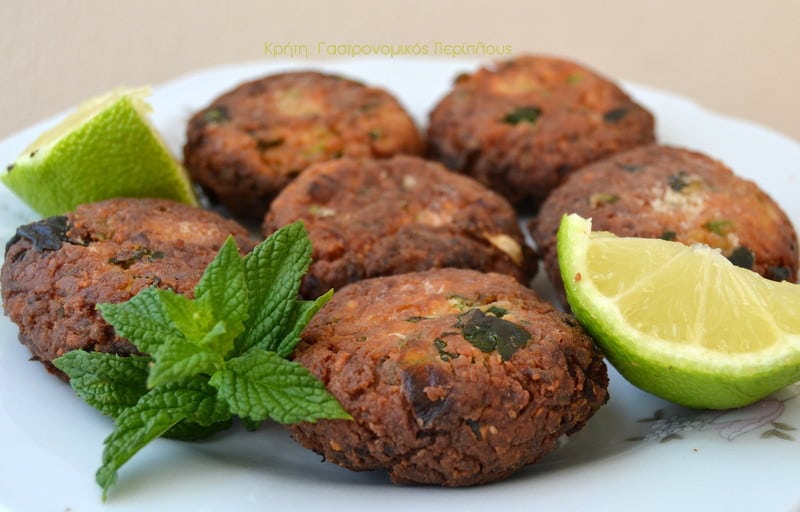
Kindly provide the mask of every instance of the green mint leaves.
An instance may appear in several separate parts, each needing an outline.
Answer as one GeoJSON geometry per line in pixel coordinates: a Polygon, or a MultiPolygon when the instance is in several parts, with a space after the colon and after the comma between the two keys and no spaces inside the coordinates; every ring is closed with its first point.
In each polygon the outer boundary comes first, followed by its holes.
{"type": "Polygon", "coordinates": [[[314,301],[297,300],[300,282],[310,263],[311,245],[302,223],[297,222],[280,229],[246,256],[241,258],[233,238],[229,237],[194,289],[194,300],[167,290],[148,287],[125,303],[97,305],[105,320],[147,356],[123,357],[107,353],[72,351],[54,361],[55,366],[66,373],[75,392],[89,404],[115,419],[114,430],[105,441],[102,464],[95,476],[105,498],[110,487],[116,482],[118,469],[150,441],[161,436],[190,440],[201,439],[230,426],[234,414],[251,427],[268,418],[283,423],[352,418],[307,369],[288,359],[310,319],[332,297],[332,290],[314,301]]]}
{"type": "Polygon", "coordinates": [[[218,391],[218,395],[230,408],[234,414],[257,421],[269,418],[281,423],[294,423],[302,421],[315,421],[322,418],[341,417],[341,407],[338,403],[329,399],[329,395],[322,384],[316,379],[301,365],[287,361],[274,352],[254,350],[243,356],[230,360],[225,370],[215,373],[210,382],[218,391]]]}

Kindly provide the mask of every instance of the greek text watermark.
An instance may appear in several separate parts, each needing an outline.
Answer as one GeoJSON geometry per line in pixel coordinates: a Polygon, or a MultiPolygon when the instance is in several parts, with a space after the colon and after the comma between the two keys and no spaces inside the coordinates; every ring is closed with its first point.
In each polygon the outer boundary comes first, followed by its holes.
{"type": "Polygon", "coordinates": [[[265,41],[264,46],[264,55],[273,58],[307,59],[315,57],[349,57],[353,58],[366,56],[395,57],[420,56],[473,57],[511,56],[512,52],[512,45],[505,43],[490,43],[481,41],[465,42],[446,42],[442,41],[401,43],[364,43],[317,41],[313,43],[302,43],[283,41],[265,41]]]}

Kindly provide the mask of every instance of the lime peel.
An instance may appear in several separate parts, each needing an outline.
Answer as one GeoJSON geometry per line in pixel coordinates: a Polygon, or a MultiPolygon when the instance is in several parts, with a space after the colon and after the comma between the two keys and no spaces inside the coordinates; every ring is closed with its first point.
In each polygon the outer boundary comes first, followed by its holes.
{"type": "Polygon", "coordinates": [[[559,263],[568,301],[574,314],[600,345],[610,362],[634,385],[668,400],[691,407],[722,409],[747,405],[800,379],[800,320],[782,318],[800,309],[800,286],[767,280],[750,271],[733,265],[717,250],[698,245],[690,247],[674,242],[651,239],[618,238],[611,234],[591,232],[591,221],[575,215],[563,217],[558,234],[559,263]],[[606,249],[610,254],[627,256],[600,262],[606,249]],[[744,339],[748,332],[760,332],[761,336],[744,339]],[[616,290],[620,280],[626,282],[626,286],[616,290]],[[631,319],[637,315],[652,323],[631,319]],[[730,337],[719,336],[718,329],[730,337]]]}
{"type": "Polygon", "coordinates": [[[144,98],[151,92],[148,87],[132,89],[116,89],[106,94],[86,101],[54,127],[40,135],[20,156],[17,160],[0,174],[0,181],[38,212],[46,216],[57,215],[73,209],[79,204],[115,197],[159,197],[197,205],[197,199],[187,172],[174,158],[159,134],[147,118],[151,108],[144,98]]]}

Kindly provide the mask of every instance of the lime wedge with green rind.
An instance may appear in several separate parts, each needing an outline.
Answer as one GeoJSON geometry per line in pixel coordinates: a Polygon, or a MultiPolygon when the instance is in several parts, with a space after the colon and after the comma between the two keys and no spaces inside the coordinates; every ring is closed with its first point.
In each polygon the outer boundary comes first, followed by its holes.
{"type": "Polygon", "coordinates": [[[750,404],[800,379],[800,286],[791,283],[770,281],[753,272],[733,265],[717,250],[704,246],[688,246],[658,239],[620,238],[606,232],[591,232],[591,221],[575,215],[563,217],[558,234],[559,265],[569,304],[574,314],[601,347],[608,359],[626,379],[638,387],[673,402],[693,408],[726,409],[750,404]]]}
{"type": "Polygon", "coordinates": [[[147,117],[150,108],[143,98],[150,92],[148,88],[114,91],[81,104],[78,109],[50,130],[44,133],[25,150],[16,161],[0,174],[0,180],[17,195],[39,213],[45,216],[57,215],[73,209],[76,205],[114,197],[159,197],[195,205],[197,201],[192,184],[185,169],[176,161],[147,117]]]}

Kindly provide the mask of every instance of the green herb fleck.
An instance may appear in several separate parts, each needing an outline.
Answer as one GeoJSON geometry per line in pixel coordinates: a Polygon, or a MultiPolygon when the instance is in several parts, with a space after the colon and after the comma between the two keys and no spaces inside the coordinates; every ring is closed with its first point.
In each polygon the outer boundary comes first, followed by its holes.
{"type": "Polygon", "coordinates": [[[629,173],[634,173],[638,172],[642,170],[643,166],[639,165],[628,164],[622,163],[617,163],[617,166],[622,170],[629,173]]]}
{"type": "Polygon", "coordinates": [[[437,337],[434,341],[434,345],[440,357],[443,361],[448,362],[459,357],[460,354],[446,351],[446,342],[441,338],[437,337]]]}
{"type": "Polygon", "coordinates": [[[448,302],[455,308],[460,311],[462,311],[467,308],[473,306],[474,301],[465,297],[458,295],[452,295],[447,297],[448,302]]]}
{"type": "Polygon", "coordinates": [[[377,140],[381,138],[382,138],[382,132],[380,129],[377,128],[369,130],[368,134],[370,139],[373,140],[377,140]]]}
{"type": "Polygon", "coordinates": [[[542,110],[536,106],[524,106],[517,108],[508,114],[503,119],[503,121],[508,124],[516,125],[523,121],[531,124],[535,123],[542,113],[542,110]]]}
{"type": "Polygon", "coordinates": [[[606,112],[603,116],[604,121],[610,123],[615,123],[621,121],[627,115],[628,111],[627,107],[622,107],[620,108],[614,109],[606,112]]]}
{"type": "Polygon", "coordinates": [[[487,310],[487,313],[490,313],[494,315],[499,318],[501,318],[507,314],[508,314],[508,310],[504,308],[496,306],[492,305],[494,306],[490,306],[487,310]]]}
{"type": "Polygon", "coordinates": [[[664,230],[660,236],[659,238],[663,240],[671,241],[675,241],[677,236],[676,232],[672,230],[664,230]]]}
{"type": "Polygon", "coordinates": [[[203,438],[229,426],[234,413],[251,429],[267,418],[286,423],[317,420],[321,418],[351,419],[349,415],[308,370],[288,359],[310,319],[332,296],[332,290],[314,301],[297,300],[300,281],[310,265],[311,245],[301,221],[280,229],[246,256],[241,258],[233,238],[229,237],[194,289],[194,299],[150,286],[123,304],[98,304],[98,309],[119,335],[128,338],[145,356],[122,357],[109,354],[80,351],[70,352],[54,361],[55,366],[65,372],[77,394],[101,412],[115,418],[114,429],[105,442],[102,464],[95,476],[105,498],[122,465],[151,441],[161,436],[190,440],[203,438]]]}
{"type": "Polygon", "coordinates": [[[617,194],[609,193],[594,193],[589,199],[590,206],[593,208],[596,208],[603,205],[616,203],[620,198],[617,194]]]}
{"type": "Polygon", "coordinates": [[[755,259],[754,254],[746,246],[738,246],[727,257],[734,265],[751,270],[752,270],[755,259]]]}
{"type": "Polygon", "coordinates": [[[679,173],[668,176],[667,180],[671,189],[677,192],[681,191],[690,184],[689,176],[686,171],[679,171],[679,173]]]}
{"type": "Polygon", "coordinates": [[[148,248],[140,248],[127,257],[115,257],[109,258],[108,263],[119,266],[125,269],[129,269],[133,264],[145,258],[146,258],[150,261],[163,258],[164,257],[164,253],[160,251],[154,251],[148,248]]]}
{"type": "Polygon", "coordinates": [[[531,333],[516,324],[491,315],[487,315],[479,309],[471,309],[465,313],[459,315],[459,323],[453,327],[461,327],[463,337],[481,351],[486,352],[497,350],[503,361],[509,360],[518,349],[526,346],[531,337],[531,333]]]}
{"type": "Polygon", "coordinates": [[[733,227],[733,222],[729,220],[725,219],[713,219],[704,224],[703,227],[707,230],[711,232],[721,236],[725,236],[732,231],[733,227]]]}
{"type": "Polygon", "coordinates": [[[580,73],[576,72],[569,74],[566,79],[566,83],[570,85],[575,85],[582,81],[584,76],[580,73]]]}
{"type": "Polygon", "coordinates": [[[205,122],[211,124],[216,123],[220,123],[226,121],[230,119],[229,114],[227,108],[223,106],[208,108],[203,115],[205,122]]]}
{"type": "Polygon", "coordinates": [[[315,143],[307,148],[302,152],[303,157],[308,158],[314,158],[322,154],[327,150],[327,144],[324,140],[319,142],[315,143]]]}
{"type": "Polygon", "coordinates": [[[417,323],[423,320],[429,319],[429,317],[421,316],[415,316],[417,315],[409,317],[404,320],[411,323],[417,323]]]}
{"type": "Polygon", "coordinates": [[[374,110],[382,104],[378,101],[374,101],[374,100],[363,104],[358,108],[363,112],[369,112],[374,110]]]}

